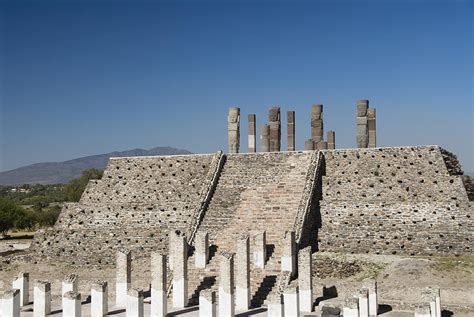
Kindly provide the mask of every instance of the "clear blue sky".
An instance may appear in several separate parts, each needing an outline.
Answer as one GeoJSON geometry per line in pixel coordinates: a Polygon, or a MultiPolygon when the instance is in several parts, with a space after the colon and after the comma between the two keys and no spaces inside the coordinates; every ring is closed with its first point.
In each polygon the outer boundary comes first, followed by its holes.
{"type": "Polygon", "coordinates": [[[297,148],[301,150],[310,133],[309,119],[311,103],[324,103],[325,129],[335,129],[337,147],[355,147],[355,104],[358,99],[369,99],[372,106],[377,108],[378,144],[384,146],[439,144],[457,154],[466,171],[474,171],[473,84],[473,1],[211,1],[47,1],[0,0],[0,170],[7,170],[35,162],[56,161],[119,150],[170,145],[200,154],[227,148],[226,116],[228,107],[236,105],[242,108],[242,150],[246,150],[246,114],[257,113],[257,125],[267,121],[267,109],[272,105],[281,105],[286,121],[286,110],[295,110],[297,122],[297,148]]]}

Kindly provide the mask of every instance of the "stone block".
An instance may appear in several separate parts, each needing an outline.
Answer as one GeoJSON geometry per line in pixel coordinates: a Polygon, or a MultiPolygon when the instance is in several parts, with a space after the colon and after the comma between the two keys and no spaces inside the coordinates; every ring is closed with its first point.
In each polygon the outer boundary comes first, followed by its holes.
{"type": "Polygon", "coordinates": [[[129,317],[144,317],[144,298],[143,291],[140,289],[130,289],[127,294],[126,311],[126,316],[129,317]]]}
{"type": "Polygon", "coordinates": [[[368,290],[369,308],[369,315],[370,317],[374,317],[378,315],[378,304],[377,287],[377,283],[375,279],[367,279],[363,281],[363,286],[368,290]]]}
{"type": "Polygon", "coordinates": [[[91,292],[91,317],[102,317],[107,315],[108,311],[108,283],[105,281],[96,281],[92,283],[91,292]]]}
{"type": "Polygon", "coordinates": [[[116,307],[125,307],[127,302],[127,293],[130,288],[131,282],[131,252],[128,250],[119,250],[116,254],[116,307]]]}
{"type": "Polygon", "coordinates": [[[296,252],[295,231],[286,231],[283,242],[283,253],[281,259],[281,271],[284,272],[286,271],[291,273],[292,276],[296,274],[296,252]]]}
{"type": "Polygon", "coordinates": [[[323,112],[323,105],[321,104],[316,104],[312,105],[311,113],[313,119],[313,116],[320,114],[323,112]]]}
{"type": "Polygon", "coordinates": [[[371,131],[375,131],[376,129],[376,123],[375,119],[368,119],[367,126],[369,132],[371,131]]]}
{"type": "Polygon", "coordinates": [[[260,126],[260,151],[263,152],[269,152],[270,150],[270,137],[269,139],[270,130],[268,125],[265,124],[260,126]]]}
{"type": "Polygon", "coordinates": [[[0,306],[2,314],[2,317],[20,317],[20,304],[21,306],[20,289],[11,289],[9,290],[5,290],[0,292],[0,306]]]}
{"type": "Polygon", "coordinates": [[[358,295],[359,317],[369,317],[369,293],[368,289],[364,288],[363,288],[358,291],[357,297],[358,295]]]}
{"type": "Polygon", "coordinates": [[[317,141],[316,148],[318,150],[326,150],[328,147],[327,142],[323,141],[319,141],[318,143],[317,141]]]}
{"type": "Polygon", "coordinates": [[[36,281],[34,288],[33,317],[44,317],[51,313],[51,284],[46,281],[36,281]]]}
{"type": "Polygon", "coordinates": [[[250,289],[250,246],[249,239],[248,235],[242,235],[237,240],[237,250],[235,259],[236,269],[236,295],[235,301],[237,310],[246,311],[250,308],[250,300],[251,296],[250,289]]]}
{"type": "Polygon", "coordinates": [[[249,114],[248,117],[248,153],[252,153],[256,152],[256,118],[255,114],[249,114]]]}
{"type": "Polygon", "coordinates": [[[20,304],[21,306],[25,306],[29,304],[29,273],[27,272],[20,272],[17,276],[13,281],[12,284],[12,288],[15,289],[19,289],[20,291],[20,304]]]}
{"type": "Polygon", "coordinates": [[[376,131],[369,131],[368,134],[368,144],[369,148],[375,148],[376,146],[376,131]]]}
{"type": "Polygon", "coordinates": [[[372,119],[375,119],[376,117],[376,109],[374,108],[368,108],[367,113],[367,117],[370,119],[368,120],[372,119]]]}
{"type": "Polygon", "coordinates": [[[216,296],[215,292],[210,289],[205,289],[200,292],[199,299],[199,317],[216,317],[216,296]]]}
{"type": "Polygon", "coordinates": [[[368,121],[367,117],[356,117],[356,124],[359,125],[367,125],[368,121]]]}
{"type": "Polygon", "coordinates": [[[314,144],[312,139],[310,139],[305,141],[304,150],[306,151],[310,151],[314,150],[314,144]]]}
{"type": "Polygon", "coordinates": [[[271,296],[268,300],[267,311],[267,316],[270,317],[283,317],[284,315],[284,311],[283,296],[282,294],[278,294],[276,295],[271,296]]]}
{"type": "Polygon", "coordinates": [[[234,317],[235,313],[234,296],[234,254],[224,251],[220,255],[220,272],[219,295],[219,317],[234,317]]]}
{"type": "Polygon", "coordinates": [[[78,276],[75,274],[68,274],[62,282],[62,299],[64,302],[64,295],[68,292],[72,292],[77,293],[78,291],[78,276]]]}
{"type": "Polygon", "coordinates": [[[313,298],[312,275],[312,256],[311,247],[309,246],[305,248],[298,251],[298,274],[299,296],[299,303],[301,312],[311,312],[313,307],[313,298]]]}
{"type": "Polygon", "coordinates": [[[357,298],[347,298],[344,305],[343,310],[343,316],[346,317],[359,317],[358,300],[357,298]]]}
{"type": "Polygon", "coordinates": [[[238,107],[230,107],[228,113],[228,123],[235,123],[239,121],[240,117],[240,108],[238,107]]]}
{"type": "Polygon", "coordinates": [[[62,308],[63,312],[63,316],[74,317],[81,317],[81,294],[77,292],[71,291],[69,291],[64,294],[62,298],[62,302],[63,304],[62,308]]]}
{"type": "Polygon", "coordinates": [[[175,245],[171,252],[174,254],[173,265],[173,282],[173,290],[172,294],[173,298],[173,308],[185,308],[188,304],[188,270],[187,266],[188,258],[188,246],[186,238],[184,236],[174,237],[175,245]]]}
{"type": "Polygon", "coordinates": [[[421,303],[415,305],[415,311],[414,316],[417,317],[433,317],[430,310],[430,304],[428,303],[421,303]]]}
{"type": "Polygon", "coordinates": [[[300,315],[299,294],[298,286],[296,285],[290,285],[285,288],[283,296],[284,298],[284,316],[298,316],[300,315]]]}
{"type": "Polygon", "coordinates": [[[359,117],[363,117],[367,116],[367,112],[369,104],[369,101],[367,100],[359,100],[357,103],[357,109],[356,116],[359,117]]]}
{"type": "Polygon", "coordinates": [[[196,235],[195,240],[195,267],[198,268],[205,268],[207,264],[209,256],[209,236],[207,232],[203,232],[199,231],[196,235]]]}
{"type": "Polygon", "coordinates": [[[280,107],[276,106],[274,106],[269,109],[269,116],[268,116],[270,124],[272,122],[274,122],[281,121],[280,116],[280,107]]]}
{"type": "Polygon", "coordinates": [[[266,231],[264,231],[254,236],[254,251],[253,255],[254,265],[255,267],[263,269],[265,265],[266,257],[266,231]]]}
{"type": "Polygon", "coordinates": [[[166,255],[161,254],[154,251],[151,255],[151,317],[166,317],[167,313],[167,274],[166,255]]]}

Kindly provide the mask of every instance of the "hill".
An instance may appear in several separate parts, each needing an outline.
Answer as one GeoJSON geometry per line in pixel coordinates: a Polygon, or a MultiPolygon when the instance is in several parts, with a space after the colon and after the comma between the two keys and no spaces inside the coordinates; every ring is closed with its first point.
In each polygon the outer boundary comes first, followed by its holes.
{"type": "Polygon", "coordinates": [[[52,162],[38,163],[22,167],[8,171],[0,172],[0,185],[44,184],[68,183],[71,179],[80,177],[82,171],[93,168],[104,170],[110,157],[144,156],[163,155],[192,154],[189,151],[170,147],[156,147],[149,150],[138,149],[88,156],[62,162],[52,162]]]}

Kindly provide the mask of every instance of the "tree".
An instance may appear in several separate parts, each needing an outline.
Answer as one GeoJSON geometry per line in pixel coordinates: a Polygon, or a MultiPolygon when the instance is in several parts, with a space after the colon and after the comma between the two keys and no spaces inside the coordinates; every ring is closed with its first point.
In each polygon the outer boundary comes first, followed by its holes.
{"type": "Polygon", "coordinates": [[[14,228],[16,221],[24,215],[24,209],[17,205],[12,201],[4,198],[0,198],[0,233],[4,236],[6,236],[8,231],[13,228],[14,228]]]}
{"type": "Polygon", "coordinates": [[[67,201],[78,202],[82,194],[86,187],[89,180],[94,179],[100,179],[104,172],[97,169],[90,169],[82,172],[81,177],[72,180],[65,186],[65,190],[67,201]]]}

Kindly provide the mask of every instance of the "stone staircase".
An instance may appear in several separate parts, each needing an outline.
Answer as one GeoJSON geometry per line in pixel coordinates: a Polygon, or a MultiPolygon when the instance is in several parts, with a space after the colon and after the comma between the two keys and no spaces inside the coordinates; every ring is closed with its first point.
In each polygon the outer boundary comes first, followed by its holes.
{"type": "Polygon", "coordinates": [[[275,291],[280,269],[280,261],[282,253],[282,241],[285,231],[294,230],[294,225],[302,199],[302,195],[307,186],[307,174],[313,158],[312,153],[294,152],[281,153],[234,154],[228,154],[211,201],[198,230],[209,234],[210,243],[217,251],[204,270],[194,268],[194,256],[190,257],[188,266],[189,288],[191,299],[191,304],[196,304],[201,289],[211,288],[217,292],[219,281],[219,250],[236,251],[235,241],[237,237],[244,233],[250,236],[250,253],[252,258],[253,250],[253,236],[265,230],[267,239],[268,259],[264,269],[256,269],[251,262],[251,279],[252,307],[259,307],[266,304],[265,300],[271,292],[275,291]]]}
{"type": "MultiPolygon", "coordinates": [[[[199,294],[202,290],[211,289],[216,292],[216,296],[218,299],[218,289],[220,280],[219,275],[219,265],[220,261],[218,252],[216,246],[211,246],[211,257],[209,262],[205,269],[200,269],[196,268],[194,263],[195,259],[194,255],[190,256],[188,260],[188,272],[189,306],[199,305],[199,294]]],[[[278,274],[280,273],[280,260],[281,254],[276,254],[273,252],[267,259],[266,264],[264,269],[254,267],[252,260],[251,263],[250,279],[251,301],[251,307],[260,307],[266,304],[266,298],[274,288],[276,284],[278,274]]]]}

